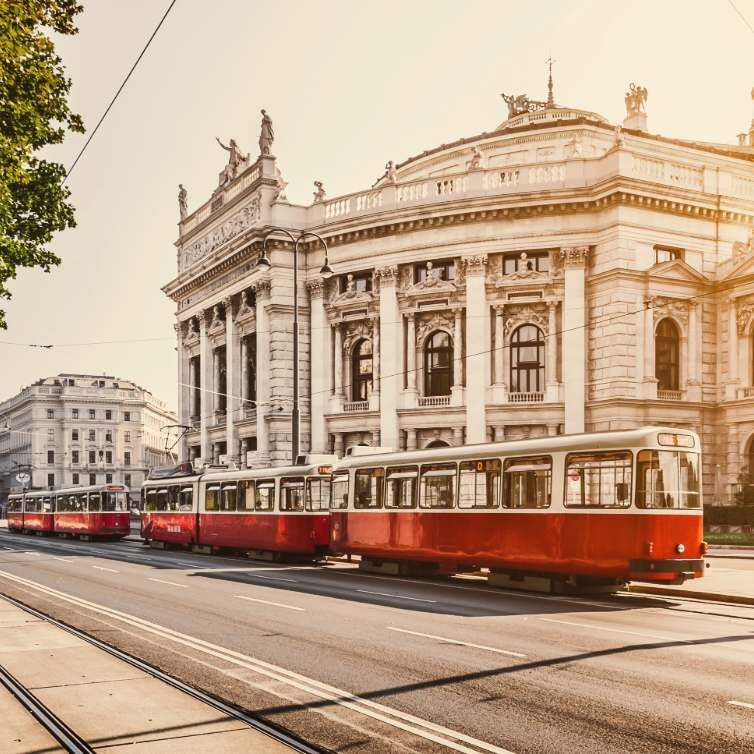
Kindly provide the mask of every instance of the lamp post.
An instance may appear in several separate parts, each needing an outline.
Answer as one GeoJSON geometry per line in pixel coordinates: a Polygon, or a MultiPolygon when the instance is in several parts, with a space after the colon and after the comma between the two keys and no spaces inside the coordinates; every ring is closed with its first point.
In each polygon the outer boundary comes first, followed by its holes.
{"type": "Polygon", "coordinates": [[[278,227],[272,227],[264,237],[262,255],[257,262],[257,268],[268,269],[272,266],[267,253],[267,245],[270,235],[276,232],[285,233],[294,244],[293,277],[293,387],[292,430],[292,462],[295,466],[299,454],[300,444],[299,374],[299,330],[298,307],[298,263],[299,245],[305,237],[310,236],[319,240],[325,251],[325,261],[319,272],[324,279],[329,279],[334,273],[328,262],[328,246],[322,237],[315,233],[308,231],[301,232],[297,239],[286,229],[278,227]]]}

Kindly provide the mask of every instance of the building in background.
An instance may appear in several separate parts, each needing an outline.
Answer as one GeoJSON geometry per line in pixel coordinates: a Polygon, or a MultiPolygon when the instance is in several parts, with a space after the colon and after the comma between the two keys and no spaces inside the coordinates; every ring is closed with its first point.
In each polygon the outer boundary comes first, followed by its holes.
{"type": "Polygon", "coordinates": [[[189,214],[182,188],[176,276],[163,290],[177,305],[179,416],[190,427],[181,452],[207,460],[234,459],[253,466],[289,461],[291,444],[293,243],[278,232],[270,243],[271,268],[256,267],[264,239],[274,226],[319,233],[327,242],[335,278],[322,280],[323,249],[314,237],[303,239],[300,271],[302,449],[343,453],[347,446],[362,443],[408,449],[657,424],[691,428],[701,434],[705,451],[704,486],[708,501],[731,496],[754,469],[754,125],[732,145],[653,135],[647,130],[646,89],[632,85],[625,95],[627,118],[618,125],[593,112],[555,105],[551,79],[547,101],[507,95],[508,117],[494,129],[429,149],[398,164],[389,161],[371,188],[330,199],[318,180],[310,206],[295,206],[285,199],[285,182],[272,151],[272,132],[263,119],[259,156],[253,160],[235,148],[210,200],[189,214]]]}
{"type": "Polygon", "coordinates": [[[174,457],[166,447],[167,426],[177,423],[174,414],[148,391],[130,381],[103,375],[61,374],[39,380],[0,404],[0,503],[4,503],[9,492],[21,489],[18,473],[29,474],[26,488],[41,489],[80,485],[115,483],[128,485],[136,498],[149,467],[173,462],[174,457]]]}

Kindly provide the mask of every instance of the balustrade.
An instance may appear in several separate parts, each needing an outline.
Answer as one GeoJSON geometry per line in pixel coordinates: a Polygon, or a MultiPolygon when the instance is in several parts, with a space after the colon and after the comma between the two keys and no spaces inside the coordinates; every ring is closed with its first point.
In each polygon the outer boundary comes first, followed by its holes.
{"type": "Polygon", "coordinates": [[[544,402],[544,393],[540,392],[512,392],[508,394],[507,399],[509,403],[540,403],[544,402]]]}
{"type": "Polygon", "coordinates": [[[678,390],[657,390],[657,396],[659,400],[680,401],[682,398],[682,392],[678,390]]]}
{"type": "Polygon", "coordinates": [[[354,402],[347,402],[343,404],[343,413],[353,413],[364,412],[369,410],[369,401],[356,401],[354,402]]]}
{"type": "Polygon", "coordinates": [[[450,394],[445,396],[426,396],[417,398],[419,407],[427,407],[450,406],[450,394]]]}

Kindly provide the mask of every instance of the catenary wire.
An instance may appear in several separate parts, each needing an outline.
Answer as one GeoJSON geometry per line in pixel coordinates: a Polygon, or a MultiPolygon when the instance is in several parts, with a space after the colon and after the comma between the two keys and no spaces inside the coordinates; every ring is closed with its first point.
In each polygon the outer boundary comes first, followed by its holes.
{"type": "Polygon", "coordinates": [[[732,0],[728,0],[729,4],[741,19],[743,22],[749,29],[754,34],[754,27],[748,20],[735,4],[732,0]]]}
{"type": "Polygon", "coordinates": [[[172,0],[141,51],[125,77],[102,115],[68,170],[64,177],[61,185],[65,185],[69,177],[91,142],[132,75],[175,4],[177,0],[172,0]]]}

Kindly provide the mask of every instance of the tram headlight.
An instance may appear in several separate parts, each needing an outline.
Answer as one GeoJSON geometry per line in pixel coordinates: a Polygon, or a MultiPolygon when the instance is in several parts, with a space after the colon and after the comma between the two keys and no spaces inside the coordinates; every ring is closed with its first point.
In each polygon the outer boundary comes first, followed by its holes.
{"type": "Polygon", "coordinates": [[[681,543],[680,543],[676,545],[675,549],[678,554],[683,554],[685,551],[685,545],[681,543]]]}

